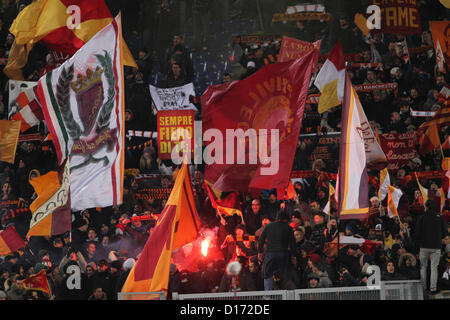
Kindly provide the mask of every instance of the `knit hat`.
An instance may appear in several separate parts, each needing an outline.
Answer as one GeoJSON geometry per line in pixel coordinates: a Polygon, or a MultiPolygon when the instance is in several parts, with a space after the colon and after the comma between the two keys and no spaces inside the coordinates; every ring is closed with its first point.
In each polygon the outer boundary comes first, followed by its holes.
{"type": "Polygon", "coordinates": [[[277,220],[289,220],[289,218],[287,214],[286,210],[279,210],[276,217],[277,220]]]}
{"type": "Polygon", "coordinates": [[[320,277],[317,273],[313,272],[309,274],[307,278],[309,282],[310,279],[315,279],[320,280],[320,277]]]}
{"type": "Polygon", "coordinates": [[[48,251],[44,249],[43,249],[39,251],[38,254],[40,258],[41,258],[47,254],[48,254],[48,251]]]}
{"type": "Polygon", "coordinates": [[[79,228],[82,227],[87,224],[86,220],[84,219],[78,219],[76,220],[75,220],[74,224],[75,228],[79,228]]]}
{"type": "Polygon", "coordinates": [[[47,269],[47,266],[41,263],[37,263],[34,268],[35,273],[37,273],[44,269],[47,269]]]}
{"type": "Polygon", "coordinates": [[[2,290],[0,290],[0,298],[6,298],[7,297],[6,293],[2,290]]]}
{"type": "Polygon", "coordinates": [[[117,260],[113,261],[112,261],[109,266],[111,267],[109,268],[114,268],[120,270],[122,269],[122,265],[121,261],[117,260]]]}
{"type": "Polygon", "coordinates": [[[309,257],[312,263],[315,263],[321,261],[321,259],[320,255],[313,253],[314,254],[310,254],[309,257]]]}
{"type": "Polygon", "coordinates": [[[135,260],[132,258],[127,259],[123,264],[123,267],[125,271],[131,270],[135,263],[135,260]]]}

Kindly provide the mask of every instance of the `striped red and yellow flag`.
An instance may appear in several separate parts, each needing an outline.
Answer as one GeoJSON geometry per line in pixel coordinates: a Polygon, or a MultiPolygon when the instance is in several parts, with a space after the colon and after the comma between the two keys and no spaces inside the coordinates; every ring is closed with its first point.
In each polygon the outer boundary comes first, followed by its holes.
{"type": "Polygon", "coordinates": [[[388,203],[387,201],[388,213],[389,217],[399,216],[398,215],[398,209],[400,198],[402,197],[403,193],[401,190],[390,185],[387,186],[388,194],[388,203]]]}
{"type": "Polygon", "coordinates": [[[26,237],[35,236],[51,236],[61,234],[71,230],[71,216],[70,193],[70,176],[68,160],[67,159],[57,171],[51,171],[46,174],[29,181],[34,188],[38,197],[30,206],[32,214],[29,231],[26,237]]]}
{"type": "MultiPolygon", "coordinates": [[[[200,223],[195,205],[191,181],[187,164],[184,163],[178,174],[173,188],[165,207],[159,217],[156,225],[146,243],[136,263],[131,270],[121,290],[122,293],[145,292],[152,292],[163,291],[167,293],[170,267],[172,251],[177,249],[197,239],[200,223]]],[[[139,295],[139,298],[135,296],[131,295],[124,299],[135,300],[133,299],[151,299],[151,295],[139,295]]]]}
{"type": "Polygon", "coordinates": [[[440,146],[440,139],[437,125],[436,124],[432,124],[427,128],[425,132],[421,137],[419,142],[420,146],[419,151],[422,155],[424,155],[434,150],[440,146]]]}
{"type": "Polygon", "coordinates": [[[10,226],[5,229],[1,231],[0,232],[0,254],[1,256],[5,256],[22,248],[26,245],[24,241],[14,228],[14,226],[10,226]]]}

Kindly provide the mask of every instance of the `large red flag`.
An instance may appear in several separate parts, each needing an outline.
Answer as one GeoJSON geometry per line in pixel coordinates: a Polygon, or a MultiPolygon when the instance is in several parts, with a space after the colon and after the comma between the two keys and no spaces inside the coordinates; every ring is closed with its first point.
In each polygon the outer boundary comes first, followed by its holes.
{"type": "Polygon", "coordinates": [[[319,51],[315,50],[306,54],[303,58],[281,63],[267,65],[246,79],[225,84],[210,86],[202,96],[201,101],[203,108],[202,120],[203,132],[203,139],[206,145],[204,155],[211,156],[206,162],[205,179],[213,184],[213,188],[222,191],[246,191],[250,188],[268,189],[277,188],[285,188],[288,183],[303,117],[304,110],[313,62],[319,51]],[[245,146],[245,152],[239,154],[238,145],[245,146]],[[267,157],[263,156],[268,149],[267,157]]]}

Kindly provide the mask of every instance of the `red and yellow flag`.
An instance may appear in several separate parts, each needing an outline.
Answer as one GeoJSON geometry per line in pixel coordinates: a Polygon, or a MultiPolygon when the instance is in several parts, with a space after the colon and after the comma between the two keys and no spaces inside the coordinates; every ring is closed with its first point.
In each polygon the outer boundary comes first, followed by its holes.
{"type": "Polygon", "coordinates": [[[15,160],[15,156],[19,137],[20,132],[21,122],[19,121],[0,120],[0,161],[8,162],[13,164],[15,160]]]}
{"type": "MultiPolygon", "coordinates": [[[[176,181],[166,205],[161,214],[154,229],[150,235],[139,258],[134,266],[131,270],[125,283],[121,291],[122,293],[143,292],[152,292],[163,291],[167,293],[170,267],[172,251],[181,247],[195,240],[198,234],[200,223],[195,205],[191,182],[187,163],[183,165],[177,176],[176,181]]],[[[148,299],[150,298],[141,296],[139,299],[148,299]]],[[[131,295],[129,299],[134,300],[131,295]]]]}
{"type": "Polygon", "coordinates": [[[387,186],[388,194],[388,200],[387,204],[388,212],[389,217],[398,216],[398,205],[399,207],[400,198],[402,197],[403,193],[401,190],[390,185],[387,186]]]}
{"type": "Polygon", "coordinates": [[[419,145],[420,144],[419,152],[423,155],[424,155],[434,150],[440,146],[440,139],[437,125],[435,124],[431,124],[427,129],[420,139],[419,145]]]}
{"type": "Polygon", "coordinates": [[[436,49],[439,42],[442,54],[447,65],[450,63],[450,49],[448,45],[447,46],[448,40],[448,30],[450,26],[450,21],[446,20],[441,21],[429,21],[429,28],[432,34],[434,44],[436,49]]]}
{"type": "MultiPolygon", "coordinates": [[[[20,80],[15,78],[24,78],[20,70],[26,63],[28,59],[28,54],[35,43],[40,42],[52,51],[72,56],[79,49],[99,31],[113,20],[111,13],[103,0],[35,0],[18,14],[11,26],[10,31],[15,37],[13,48],[20,54],[11,56],[6,67],[5,65],[4,71],[11,79],[20,80]]],[[[124,64],[134,67],[138,67],[125,42],[121,42],[124,52],[124,64]]]]}
{"type": "Polygon", "coordinates": [[[239,216],[243,219],[243,215],[240,209],[240,205],[237,192],[233,192],[227,195],[222,198],[223,192],[217,190],[213,188],[211,183],[204,181],[206,191],[207,191],[211,201],[212,207],[217,210],[219,214],[228,216],[232,216],[235,214],[239,216]]]}
{"type": "Polygon", "coordinates": [[[14,227],[15,226],[10,226],[5,229],[1,231],[0,232],[0,254],[1,256],[5,256],[22,248],[26,245],[22,238],[21,237],[17,232],[14,227]]]}
{"type": "Polygon", "coordinates": [[[69,163],[67,159],[57,171],[51,171],[46,174],[29,181],[35,190],[38,196],[36,200],[30,205],[30,209],[33,215],[30,224],[30,228],[27,237],[34,236],[51,236],[61,234],[71,230],[70,180],[69,163]]]}
{"type": "Polygon", "coordinates": [[[46,270],[42,270],[36,274],[33,274],[26,279],[22,280],[22,283],[26,289],[32,290],[36,290],[41,291],[49,295],[51,295],[51,291],[49,283],[46,274],[46,270]]]}

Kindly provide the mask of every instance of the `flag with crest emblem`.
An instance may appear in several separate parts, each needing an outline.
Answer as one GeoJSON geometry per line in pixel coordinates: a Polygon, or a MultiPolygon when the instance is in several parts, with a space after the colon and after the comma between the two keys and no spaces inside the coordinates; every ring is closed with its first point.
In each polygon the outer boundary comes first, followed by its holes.
{"type": "Polygon", "coordinates": [[[66,158],[70,157],[70,170],[71,208],[76,211],[96,207],[104,207],[121,204],[124,168],[124,113],[123,68],[121,44],[121,15],[101,30],[72,57],[59,67],[44,75],[38,82],[38,93],[45,119],[53,141],[60,165],[66,158]]]}

